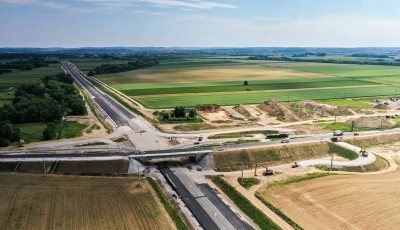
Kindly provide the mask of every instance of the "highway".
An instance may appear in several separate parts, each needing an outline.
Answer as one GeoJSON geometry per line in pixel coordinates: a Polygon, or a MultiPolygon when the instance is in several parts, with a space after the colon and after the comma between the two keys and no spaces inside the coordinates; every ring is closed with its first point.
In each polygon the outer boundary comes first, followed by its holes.
{"type": "MultiPolygon", "coordinates": [[[[118,127],[123,126],[129,126],[130,119],[136,118],[132,113],[125,108],[108,95],[104,93],[92,85],[92,84],[82,77],[80,73],[76,70],[66,61],[62,61],[61,63],[82,86],[90,93],[95,101],[101,108],[104,112],[108,114],[118,127]]],[[[134,131],[140,131],[139,129],[134,131]]],[[[135,128],[134,126],[130,128],[135,128]]]]}

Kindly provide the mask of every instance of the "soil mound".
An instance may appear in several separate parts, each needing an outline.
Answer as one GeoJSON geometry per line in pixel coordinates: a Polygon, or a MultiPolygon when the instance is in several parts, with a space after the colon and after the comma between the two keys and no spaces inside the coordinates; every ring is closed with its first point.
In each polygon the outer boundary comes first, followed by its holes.
{"type": "Polygon", "coordinates": [[[310,115],[304,112],[303,112],[301,108],[298,108],[294,106],[291,106],[278,100],[274,99],[270,99],[270,100],[264,102],[260,105],[257,107],[260,109],[267,112],[268,113],[272,116],[278,117],[276,118],[284,122],[290,122],[303,120],[310,119],[310,115]]]}
{"type": "Polygon", "coordinates": [[[391,109],[391,107],[387,105],[383,104],[380,104],[376,105],[372,108],[377,109],[382,109],[386,110],[391,109]]]}
{"type": "Polygon", "coordinates": [[[240,105],[236,106],[233,108],[243,114],[251,115],[249,111],[248,111],[244,105],[240,105]]]}
{"type": "Polygon", "coordinates": [[[196,108],[199,112],[200,111],[210,113],[218,112],[222,110],[220,106],[218,105],[200,105],[196,106],[196,108]]]}
{"type": "Polygon", "coordinates": [[[296,104],[300,106],[310,113],[314,114],[315,115],[325,116],[330,115],[344,116],[349,115],[353,115],[353,112],[348,108],[344,106],[337,106],[325,105],[317,103],[313,101],[300,101],[296,103],[296,104]]]}
{"type": "Polygon", "coordinates": [[[376,117],[362,117],[355,119],[351,119],[345,122],[348,124],[352,124],[353,120],[355,122],[355,126],[359,127],[372,128],[377,128],[381,127],[381,124],[384,127],[391,127],[395,126],[395,124],[387,120],[381,120],[380,118],[376,117]]]}

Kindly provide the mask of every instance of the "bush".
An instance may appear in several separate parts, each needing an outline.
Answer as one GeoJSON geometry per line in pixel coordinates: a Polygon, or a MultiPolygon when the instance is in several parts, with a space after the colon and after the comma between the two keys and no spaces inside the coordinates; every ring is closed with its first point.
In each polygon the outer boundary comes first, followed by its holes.
{"type": "Polygon", "coordinates": [[[180,117],[185,117],[186,115],[186,108],[182,106],[176,106],[173,113],[174,113],[174,116],[179,118],[180,117]]]}
{"type": "Polygon", "coordinates": [[[53,122],[49,122],[51,123],[47,123],[47,127],[45,128],[43,132],[43,136],[44,140],[48,140],[55,139],[56,134],[57,132],[57,128],[55,123],[53,122]]]}
{"type": "Polygon", "coordinates": [[[248,85],[248,81],[244,81],[244,85],[248,85]]]}

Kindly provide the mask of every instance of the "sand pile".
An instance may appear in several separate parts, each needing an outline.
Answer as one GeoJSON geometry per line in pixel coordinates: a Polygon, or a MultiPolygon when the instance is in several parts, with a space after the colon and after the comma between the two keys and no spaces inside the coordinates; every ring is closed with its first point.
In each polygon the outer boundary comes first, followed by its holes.
{"type": "Polygon", "coordinates": [[[277,117],[278,120],[285,122],[289,122],[305,120],[313,118],[310,115],[302,111],[303,110],[289,105],[278,100],[274,99],[270,99],[270,100],[264,102],[260,105],[256,106],[260,109],[267,112],[269,115],[277,117]]]}
{"type": "Polygon", "coordinates": [[[300,102],[296,102],[296,104],[302,107],[309,113],[311,113],[315,115],[320,115],[324,116],[331,115],[336,115],[340,116],[353,115],[353,112],[348,108],[344,106],[340,106],[326,105],[320,104],[313,101],[298,101],[300,102]]]}
{"type": "Polygon", "coordinates": [[[197,111],[200,111],[208,113],[213,113],[221,111],[223,109],[218,105],[199,105],[196,107],[197,111]]]}
{"type": "Polygon", "coordinates": [[[362,117],[355,119],[351,119],[345,122],[348,124],[352,124],[353,120],[356,127],[375,128],[377,128],[381,127],[381,124],[384,127],[392,127],[396,125],[392,122],[387,120],[383,120],[377,117],[362,117]]]}
{"type": "Polygon", "coordinates": [[[377,109],[382,109],[386,110],[391,109],[391,107],[387,105],[383,104],[380,104],[376,105],[372,108],[377,109]]]}

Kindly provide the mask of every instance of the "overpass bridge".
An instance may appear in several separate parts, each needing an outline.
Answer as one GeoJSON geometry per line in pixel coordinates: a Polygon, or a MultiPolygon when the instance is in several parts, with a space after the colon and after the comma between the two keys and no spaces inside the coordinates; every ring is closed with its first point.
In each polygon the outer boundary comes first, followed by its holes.
{"type": "MultiPolygon", "coordinates": [[[[195,160],[199,160],[202,156],[213,153],[211,149],[179,149],[169,150],[149,151],[145,151],[147,152],[135,150],[130,151],[108,152],[84,153],[48,153],[54,151],[61,151],[58,149],[46,149],[45,151],[41,152],[38,151],[34,153],[28,152],[17,152],[5,154],[0,154],[0,160],[4,162],[29,161],[46,161],[89,160],[103,160],[122,159],[126,159],[147,160],[168,158],[181,157],[195,157],[195,160]]],[[[65,149],[62,150],[66,151],[65,149]]]]}

